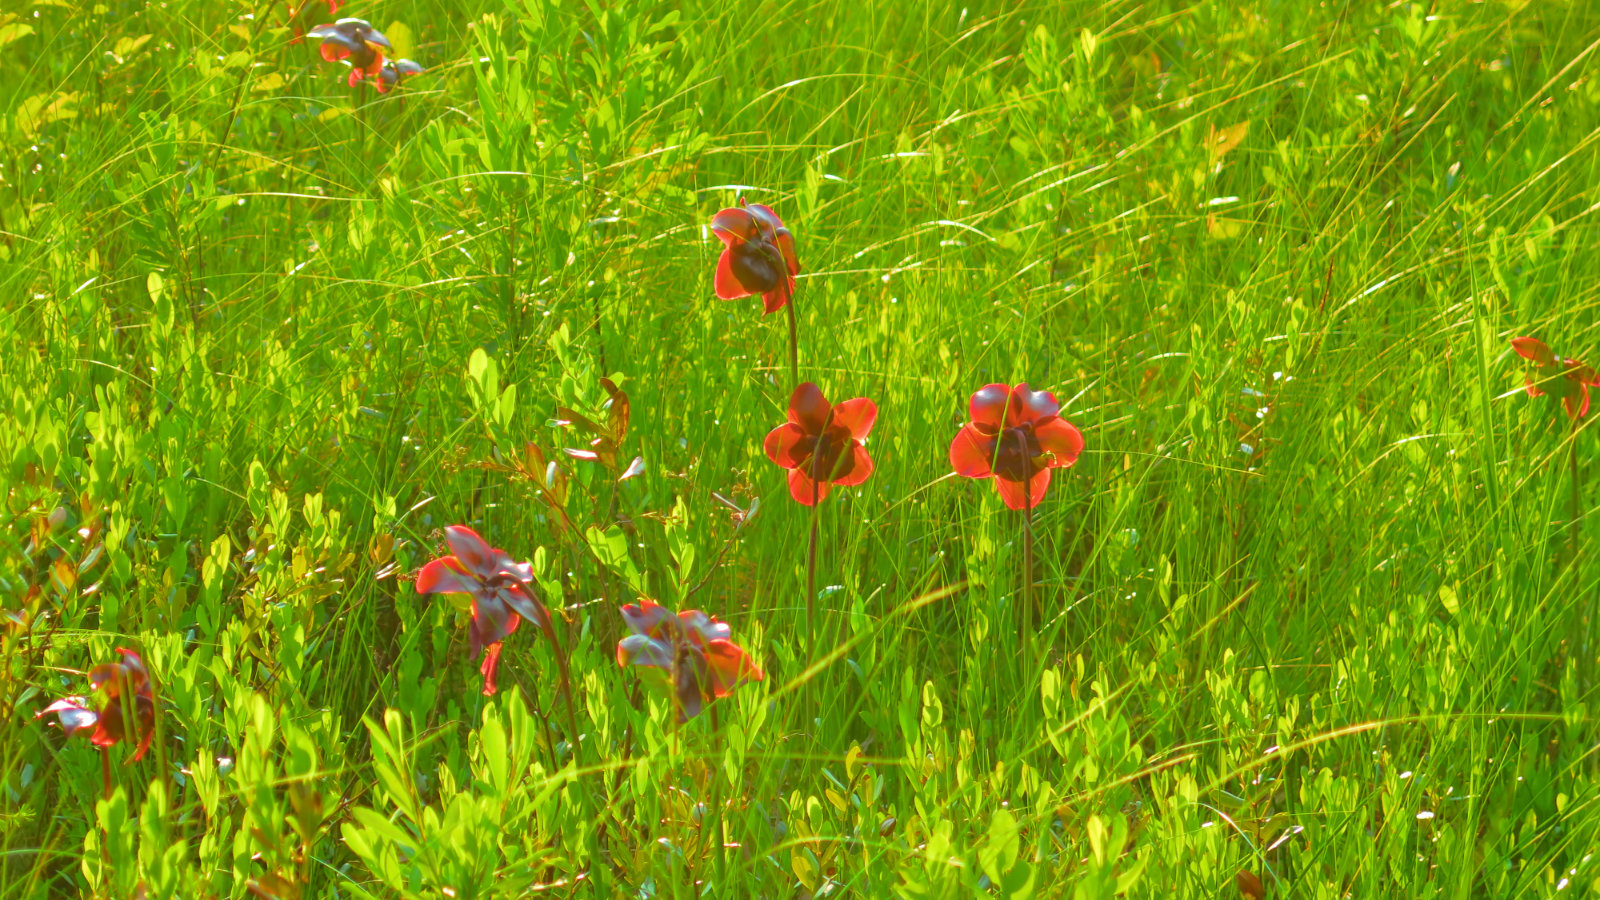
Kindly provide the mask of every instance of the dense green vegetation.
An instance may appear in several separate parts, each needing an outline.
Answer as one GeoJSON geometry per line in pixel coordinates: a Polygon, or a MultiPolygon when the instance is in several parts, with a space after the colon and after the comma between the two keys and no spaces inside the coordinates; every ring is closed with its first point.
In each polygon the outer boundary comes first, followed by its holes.
{"type": "Polygon", "coordinates": [[[556,896],[1542,897],[1600,892],[1599,803],[1595,428],[1525,394],[1515,335],[1599,362],[1600,8],[1583,0],[1361,3],[1086,0],[973,3],[352,0],[340,14],[368,19],[427,70],[380,96],[284,28],[284,2],[17,0],[0,13],[0,480],[0,695],[0,896],[517,897],[544,885],[556,896]],[[800,371],[832,397],[876,400],[872,479],[830,495],[821,510],[814,620],[806,614],[807,510],[761,446],[790,395],[785,315],[714,298],[712,215],[742,194],[776,209],[797,238],[800,371]],[[1022,522],[988,484],[951,475],[947,452],[975,389],[1023,380],[1054,393],[1088,445],[1035,513],[1037,616],[1022,604],[1022,522]],[[412,579],[457,522],[534,566],[574,676],[570,718],[551,644],[526,626],[505,643],[497,696],[483,697],[462,602],[417,594],[412,579]],[[724,618],[767,675],[679,727],[670,702],[615,663],[621,604],[646,597],[724,618]],[[103,801],[100,752],[33,717],[55,698],[88,692],[85,671],[135,647],[153,673],[160,714],[150,755],[111,748],[113,796],[103,801]],[[570,412],[607,422],[605,375],[626,392],[631,415],[616,467],[644,458],[638,478],[560,452],[590,441],[570,412]]]}

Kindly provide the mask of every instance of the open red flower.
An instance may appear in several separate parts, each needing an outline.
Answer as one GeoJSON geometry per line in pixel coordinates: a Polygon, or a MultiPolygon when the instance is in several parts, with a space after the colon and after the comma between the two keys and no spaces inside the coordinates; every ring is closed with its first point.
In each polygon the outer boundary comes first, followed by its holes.
{"type": "Polygon", "coordinates": [[[774,463],[791,471],[788,480],[791,497],[809,507],[824,498],[834,484],[849,486],[864,483],[872,473],[874,465],[863,444],[875,423],[877,408],[869,398],[855,398],[831,407],[815,383],[805,382],[796,387],[791,397],[788,413],[788,421],[769,432],[764,443],[765,453],[774,463]]]}
{"type": "Polygon", "coordinates": [[[732,643],[730,627],[698,610],[686,610],[675,615],[652,600],[645,599],[641,605],[624,605],[621,610],[625,622],[633,633],[619,641],[616,657],[620,666],[640,666],[659,670],[656,682],[672,691],[681,722],[697,716],[707,701],[728,696],[738,685],[764,679],[764,675],[743,649],[732,643]]]}
{"type": "Polygon", "coordinates": [[[353,69],[347,79],[348,86],[353,87],[367,77],[379,77],[385,62],[384,50],[393,50],[389,40],[364,20],[353,18],[343,18],[332,24],[318,25],[309,31],[308,36],[322,40],[320,51],[323,58],[329,62],[344,61],[353,69]]]}
{"type": "Polygon", "coordinates": [[[1537,377],[1532,372],[1525,376],[1525,387],[1529,396],[1536,397],[1548,394],[1560,400],[1569,417],[1582,418],[1588,413],[1590,402],[1589,387],[1600,386],[1600,376],[1594,369],[1575,359],[1558,357],[1544,342],[1532,337],[1517,337],[1510,342],[1519,355],[1535,364],[1537,377]]]}
{"type": "Polygon", "coordinates": [[[1053,469],[1073,466],[1085,446],[1080,430],[1059,415],[1059,402],[1047,391],[1033,392],[1025,382],[1012,387],[1004,384],[989,384],[972,395],[969,405],[971,421],[964,425],[951,444],[949,458],[956,473],[971,478],[994,478],[998,490],[1009,509],[1035,508],[1045,497],[1053,469]]]}
{"type": "Polygon", "coordinates": [[[492,695],[497,692],[496,673],[503,641],[515,631],[523,617],[548,630],[550,623],[548,611],[526,589],[532,580],[531,564],[514,562],[504,551],[490,547],[478,534],[468,527],[458,525],[445,528],[446,541],[454,554],[427,562],[417,577],[416,588],[419,594],[442,593],[465,593],[471,597],[470,655],[474,658],[484,654],[480,670],[484,678],[483,694],[492,695]]]}
{"type": "Polygon", "coordinates": [[[721,210],[712,220],[711,228],[724,245],[715,276],[715,290],[719,298],[729,300],[762,294],[765,313],[772,313],[788,304],[793,294],[796,276],[800,271],[792,236],[772,209],[762,204],[748,204],[740,197],[740,206],[721,210]]]}
{"type": "Polygon", "coordinates": [[[89,673],[92,690],[101,694],[105,702],[101,710],[95,711],[84,697],[70,697],[54,702],[38,713],[35,718],[56,712],[61,729],[69,738],[81,734],[88,734],[93,745],[103,750],[131,738],[126,716],[131,712],[138,726],[139,744],[129,763],[139,760],[147,753],[154,735],[155,701],[152,683],[147,670],[138,654],[131,649],[117,648],[122,658],[119,662],[98,664],[89,673]]]}

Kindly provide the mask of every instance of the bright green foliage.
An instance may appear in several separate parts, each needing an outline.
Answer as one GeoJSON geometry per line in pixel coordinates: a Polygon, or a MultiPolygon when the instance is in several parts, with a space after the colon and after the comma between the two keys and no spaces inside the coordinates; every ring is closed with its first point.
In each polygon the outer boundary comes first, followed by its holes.
{"type": "Polygon", "coordinates": [[[1595,526],[1595,436],[1524,396],[1518,334],[1598,362],[1600,7],[1585,1],[1297,2],[706,3],[528,0],[350,4],[428,69],[381,98],[281,28],[284,2],[15,0],[0,15],[0,479],[5,505],[0,537],[0,896],[395,897],[637,896],[1220,897],[1248,870],[1276,897],[1544,897],[1600,892],[1595,526]],[[704,227],[739,187],[777,210],[798,239],[801,372],[831,396],[875,399],[874,477],[821,505],[819,659],[806,654],[805,546],[811,522],[760,449],[789,398],[785,317],[712,296],[718,241],[704,227]],[[1089,445],[1036,513],[1039,632],[1020,634],[1021,524],[988,486],[949,475],[946,453],[972,391],[993,380],[1053,390],[1089,445]],[[507,642],[497,697],[482,698],[460,604],[415,594],[409,579],[457,522],[534,565],[571,662],[577,746],[549,644],[527,624],[507,642]],[[687,723],[614,661],[619,605],[643,595],[725,618],[768,675],[687,723]],[[139,648],[157,683],[160,733],[140,764],[117,746],[107,799],[95,749],[31,718],[121,645],[139,648]],[[626,395],[630,415],[610,463],[568,456],[617,422],[605,375],[626,395]]]}

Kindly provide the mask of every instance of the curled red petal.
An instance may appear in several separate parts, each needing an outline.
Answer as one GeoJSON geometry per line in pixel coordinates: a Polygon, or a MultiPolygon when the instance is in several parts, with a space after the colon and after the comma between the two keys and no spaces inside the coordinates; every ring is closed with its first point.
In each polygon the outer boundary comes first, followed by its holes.
{"type": "Polygon", "coordinates": [[[1025,490],[1023,482],[997,477],[994,482],[1003,500],[1010,509],[1023,510],[1030,506],[1037,508],[1045,498],[1051,479],[1051,469],[1043,468],[1029,479],[1028,486],[1032,490],[1025,490]]]}
{"type": "Polygon", "coordinates": [[[1054,467],[1068,467],[1074,464],[1084,449],[1084,439],[1078,428],[1059,416],[1051,416],[1040,420],[1034,425],[1034,433],[1042,449],[1052,455],[1049,466],[1054,467]]]}
{"type": "Polygon", "coordinates": [[[721,210],[712,219],[711,226],[713,233],[727,246],[747,240],[753,235],[753,220],[751,214],[744,208],[734,207],[721,210]]]}
{"type": "Polygon", "coordinates": [[[625,604],[621,607],[620,612],[628,628],[636,634],[657,638],[666,633],[666,627],[669,620],[676,625],[677,619],[669,610],[649,598],[645,598],[640,605],[625,604]]]}
{"type": "Polygon", "coordinates": [[[1590,400],[1588,386],[1580,383],[1577,393],[1569,393],[1561,399],[1568,415],[1573,418],[1584,418],[1589,410],[1590,400]]]}
{"type": "Polygon", "coordinates": [[[801,270],[799,265],[792,235],[785,229],[780,228],[777,233],[774,242],[781,252],[790,275],[799,275],[801,270]]]}
{"type": "Polygon", "coordinates": [[[764,674],[752,661],[746,651],[727,640],[719,639],[708,642],[705,652],[711,677],[712,694],[717,697],[726,697],[738,686],[747,682],[764,680],[764,674]]]}
{"type": "Polygon", "coordinates": [[[1514,349],[1519,355],[1540,365],[1553,365],[1556,361],[1556,357],[1547,345],[1542,341],[1533,337],[1518,337],[1512,339],[1511,343],[1514,349]]]}
{"type": "Polygon", "coordinates": [[[833,406],[833,424],[847,428],[856,440],[865,440],[871,432],[877,417],[878,411],[874,402],[866,398],[853,398],[833,406]]]}
{"type": "Polygon", "coordinates": [[[481,583],[470,575],[454,556],[437,558],[427,563],[419,573],[416,580],[416,590],[419,594],[442,593],[472,593],[482,587],[481,583]]]}
{"type": "Polygon", "coordinates": [[[504,602],[518,615],[532,622],[541,629],[548,627],[551,623],[550,615],[544,605],[518,585],[512,584],[500,588],[499,593],[504,602]]]}
{"type": "MultiPolygon", "coordinates": [[[[337,43],[330,41],[320,45],[319,53],[326,62],[339,62],[351,54],[349,49],[337,43]]],[[[312,36],[316,37],[316,30],[312,29],[312,36]]]]}
{"type": "Polygon", "coordinates": [[[486,577],[493,574],[494,549],[472,529],[463,525],[452,525],[444,529],[446,541],[455,557],[469,572],[486,577]]]}
{"type": "Polygon", "coordinates": [[[762,294],[764,311],[763,315],[778,311],[788,305],[794,293],[795,281],[792,277],[786,277],[784,284],[777,289],[762,294]]]}
{"type": "Polygon", "coordinates": [[[788,484],[792,498],[803,505],[810,506],[825,499],[831,488],[831,483],[825,479],[818,480],[814,482],[803,469],[792,469],[788,477],[788,484]]]}
{"type": "Polygon", "coordinates": [[[142,734],[140,741],[135,753],[129,758],[125,764],[130,764],[141,760],[147,753],[151,745],[154,734],[154,705],[152,701],[141,698],[138,704],[138,712],[142,734]]]}
{"type": "Polygon", "coordinates": [[[810,453],[809,447],[801,454],[800,446],[807,436],[804,430],[798,425],[792,422],[785,422],[769,432],[764,441],[764,451],[772,462],[786,469],[793,469],[799,466],[810,453]]]}
{"type": "Polygon", "coordinates": [[[1056,416],[1059,412],[1059,404],[1053,394],[1047,391],[1033,391],[1026,382],[1017,384],[1012,392],[1005,418],[1007,427],[1014,427],[1029,423],[1034,423],[1047,416],[1056,416]]]}
{"type": "Polygon", "coordinates": [[[804,382],[794,389],[789,404],[789,421],[798,425],[809,435],[818,435],[826,428],[829,418],[830,406],[817,385],[811,382],[804,382]]]}
{"type": "Polygon", "coordinates": [[[765,236],[770,237],[784,228],[783,222],[770,207],[763,204],[745,204],[751,218],[761,223],[765,236]]]}
{"type": "Polygon", "coordinates": [[[1528,396],[1533,397],[1539,397],[1544,395],[1545,391],[1537,385],[1531,374],[1525,376],[1525,386],[1528,396]]]}
{"type": "Polygon", "coordinates": [[[984,434],[972,425],[968,424],[963,426],[952,442],[949,453],[949,458],[953,469],[957,474],[971,478],[987,478],[993,475],[992,464],[995,437],[984,434]]]}
{"type": "Polygon", "coordinates": [[[991,383],[980,389],[972,395],[969,401],[969,420],[972,424],[985,426],[988,430],[997,432],[1003,425],[1007,414],[1007,406],[1011,393],[1011,388],[1006,384],[991,383]]]}
{"type": "Polygon", "coordinates": [[[719,259],[714,280],[715,293],[720,299],[729,300],[738,299],[749,296],[751,292],[739,281],[732,268],[732,255],[730,250],[724,250],[719,259]]]}
{"type": "Polygon", "coordinates": [[[874,465],[865,447],[858,442],[852,441],[849,451],[841,456],[841,460],[835,470],[834,483],[843,486],[852,486],[864,483],[874,471],[874,465]]]}
{"type": "Polygon", "coordinates": [[[497,691],[497,670],[503,645],[499,642],[495,642],[488,645],[480,667],[480,671],[484,679],[482,693],[486,696],[493,696],[497,691]]]}

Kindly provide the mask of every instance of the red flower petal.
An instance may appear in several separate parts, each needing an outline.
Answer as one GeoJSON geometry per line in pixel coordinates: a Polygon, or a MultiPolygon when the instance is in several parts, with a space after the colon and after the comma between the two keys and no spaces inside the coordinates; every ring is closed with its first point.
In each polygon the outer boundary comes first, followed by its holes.
{"type": "Polygon", "coordinates": [[[735,243],[747,240],[753,234],[753,222],[751,214],[744,208],[734,207],[721,210],[713,218],[711,225],[713,233],[728,247],[735,243]]]}
{"type": "Polygon", "coordinates": [[[1542,366],[1555,364],[1556,358],[1548,346],[1537,338],[1529,337],[1519,337],[1510,340],[1514,350],[1521,356],[1542,366]]]}
{"type": "Polygon", "coordinates": [[[1545,391],[1536,384],[1532,374],[1525,375],[1525,386],[1528,396],[1533,397],[1539,397],[1544,395],[1545,391]]]}
{"type": "Polygon", "coordinates": [[[347,77],[347,86],[354,88],[363,80],[363,70],[359,68],[353,68],[347,77]]]}
{"type": "Polygon", "coordinates": [[[1013,427],[1028,423],[1033,423],[1047,416],[1056,416],[1059,412],[1059,404],[1053,394],[1047,391],[1032,391],[1027,383],[1018,383],[1013,390],[1010,405],[1006,417],[1006,425],[1013,427]]]}
{"type": "Polygon", "coordinates": [[[719,259],[715,275],[714,284],[716,294],[720,299],[729,300],[738,299],[749,296],[751,292],[740,283],[732,268],[732,256],[730,250],[724,250],[719,259]]]}
{"type": "Polygon", "coordinates": [[[676,621],[676,617],[667,609],[654,601],[647,598],[639,605],[628,604],[621,607],[621,613],[627,626],[634,633],[654,638],[662,636],[664,623],[669,620],[676,621]]]}
{"type": "Polygon", "coordinates": [[[786,422],[769,432],[764,441],[764,451],[772,462],[786,469],[794,469],[804,461],[801,455],[797,452],[798,446],[807,436],[803,428],[792,422],[786,422]]]}
{"type": "Polygon", "coordinates": [[[145,701],[141,701],[138,710],[143,733],[136,751],[127,761],[125,765],[139,761],[146,755],[151,745],[154,733],[154,709],[152,704],[148,707],[144,706],[145,701]]]}
{"type": "Polygon", "coordinates": [[[433,560],[426,564],[418,575],[416,581],[416,591],[420,594],[443,593],[471,593],[476,591],[483,585],[467,573],[456,558],[452,556],[433,560]]]}
{"type": "Polygon", "coordinates": [[[874,471],[874,465],[865,447],[857,442],[852,442],[848,455],[842,456],[840,465],[836,468],[833,483],[843,486],[852,486],[864,483],[874,471]]]}
{"type": "Polygon", "coordinates": [[[855,440],[866,440],[877,419],[877,406],[868,398],[853,398],[833,406],[833,424],[847,428],[855,440]]]}
{"type": "Polygon", "coordinates": [[[445,539],[456,559],[470,572],[487,577],[493,574],[494,551],[475,531],[465,525],[454,525],[445,528],[445,539]]]}
{"type": "Polygon", "coordinates": [[[548,612],[544,606],[519,586],[514,584],[500,588],[499,595],[513,612],[530,621],[542,629],[548,626],[551,620],[548,612]]]}
{"type": "Polygon", "coordinates": [[[814,482],[805,471],[798,469],[792,469],[788,477],[788,484],[792,498],[803,505],[811,506],[825,498],[831,488],[831,483],[825,479],[814,482]]]}
{"type": "Polygon", "coordinates": [[[1031,492],[1025,490],[1022,482],[996,477],[995,483],[1003,500],[1010,509],[1021,510],[1031,506],[1037,508],[1045,497],[1051,480],[1051,469],[1043,468],[1030,479],[1031,492]],[[1030,500],[1028,493],[1032,495],[1030,500]]]}
{"type": "Polygon", "coordinates": [[[760,222],[764,228],[765,234],[770,236],[784,227],[782,221],[770,207],[762,204],[746,204],[746,208],[752,218],[760,222]]]}
{"type": "Polygon", "coordinates": [[[997,431],[1003,426],[1011,391],[1009,386],[997,383],[992,383],[985,386],[971,396],[969,403],[969,418],[971,423],[988,427],[992,431],[997,431]]]}
{"type": "Polygon", "coordinates": [[[952,442],[949,453],[950,462],[956,474],[971,478],[987,478],[993,475],[992,464],[995,437],[984,434],[971,424],[963,426],[952,442]]]}
{"type": "MultiPolygon", "coordinates": [[[[333,42],[326,42],[320,45],[320,54],[325,61],[332,62],[340,61],[350,55],[349,49],[333,42]]],[[[317,37],[316,29],[312,29],[311,36],[317,37]]]]}
{"type": "Polygon", "coordinates": [[[619,666],[638,665],[672,669],[672,657],[671,648],[665,643],[655,640],[644,634],[630,634],[619,641],[616,656],[619,666]]]}
{"type": "Polygon", "coordinates": [[[786,277],[785,285],[776,290],[770,291],[763,294],[764,316],[780,309],[789,304],[794,292],[795,282],[792,277],[786,277]]]}
{"type": "Polygon", "coordinates": [[[711,640],[725,640],[731,637],[731,626],[719,621],[700,610],[684,610],[678,614],[679,622],[685,634],[689,635],[694,643],[702,645],[711,640]]]}
{"type": "Polygon", "coordinates": [[[474,595],[472,603],[472,614],[481,642],[486,645],[498,644],[516,631],[521,620],[505,603],[496,596],[485,596],[474,595]]]}
{"type": "Polygon", "coordinates": [[[718,639],[708,643],[705,652],[711,675],[712,691],[716,697],[727,697],[737,686],[750,681],[762,681],[765,675],[751,660],[746,651],[729,641],[718,639]]]}
{"type": "Polygon", "coordinates": [[[503,644],[499,642],[495,642],[488,645],[480,667],[480,671],[484,678],[482,693],[486,696],[493,696],[497,691],[497,669],[503,644]]]}
{"type": "Polygon", "coordinates": [[[1049,465],[1053,467],[1068,467],[1074,464],[1084,448],[1084,439],[1079,429],[1066,420],[1057,416],[1050,416],[1035,423],[1034,432],[1043,450],[1054,455],[1049,465]]]}
{"type": "Polygon", "coordinates": [[[817,385],[811,382],[806,382],[797,386],[792,393],[789,405],[789,421],[798,425],[809,435],[818,435],[827,427],[830,407],[817,385]]]}
{"type": "Polygon", "coordinates": [[[800,268],[797,257],[792,236],[787,230],[779,228],[774,242],[781,251],[790,275],[800,275],[800,268]]]}
{"type": "Polygon", "coordinates": [[[1590,404],[1590,398],[1588,386],[1580,383],[1578,389],[1581,393],[1581,404],[1577,403],[1579,395],[1570,393],[1563,397],[1562,401],[1568,415],[1574,418],[1583,418],[1587,414],[1590,404]],[[1578,407],[1574,412],[1574,405],[1578,407]]]}

